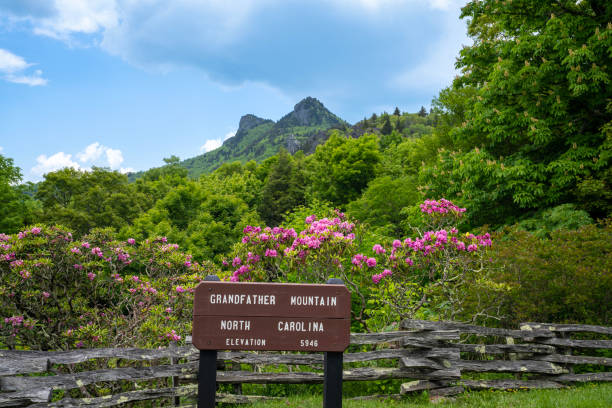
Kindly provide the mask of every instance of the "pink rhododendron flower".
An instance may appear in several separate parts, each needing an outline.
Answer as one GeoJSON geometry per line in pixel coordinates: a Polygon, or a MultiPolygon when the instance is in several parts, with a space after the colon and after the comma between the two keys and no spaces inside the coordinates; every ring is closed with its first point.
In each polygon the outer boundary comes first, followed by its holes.
{"type": "Polygon", "coordinates": [[[127,241],[128,244],[133,245],[134,245],[136,241],[135,240],[134,238],[128,238],[127,241]]]}
{"type": "Polygon", "coordinates": [[[316,220],[316,216],[315,215],[311,215],[307,217],[306,216],[305,222],[306,224],[310,224],[316,220]]]}
{"type": "Polygon", "coordinates": [[[273,249],[267,249],[265,253],[265,256],[268,257],[277,257],[277,251],[273,249]]]}
{"type": "Polygon", "coordinates": [[[165,335],[168,338],[173,341],[177,341],[181,340],[181,336],[177,334],[175,330],[171,330],[170,332],[165,335]]]}
{"type": "Polygon", "coordinates": [[[79,264],[74,264],[73,267],[78,270],[82,270],[83,268],[83,266],[79,264]]]}
{"type": "Polygon", "coordinates": [[[50,297],[50,293],[45,291],[44,292],[43,290],[42,295],[44,298],[48,298],[50,297]]]}
{"type": "Polygon", "coordinates": [[[90,281],[93,281],[96,276],[96,274],[91,272],[90,272],[88,274],[87,272],[87,277],[88,277],[90,281]]]}
{"type": "Polygon", "coordinates": [[[181,286],[177,286],[175,290],[176,290],[176,292],[180,293],[184,293],[186,290],[181,286]]]}
{"type": "Polygon", "coordinates": [[[88,248],[90,248],[90,244],[88,242],[84,242],[80,245],[84,248],[90,249],[88,248]]]}
{"type": "Polygon", "coordinates": [[[361,254],[355,254],[357,255],[353,256],[352,261],[351,261],[354,265],[359,266],[361,265],[365,257],[361,254]]]}
{"type": "Polygon", "coordinates": [[[235,266],[241,265],[242,261],[240,257],[235,257],[232,262],[232,266],[237,267],[235,266]]]}
{"type": "Polygon", "coordinates": [[[478,248],[476,244],[470,244],[467,249],[468,252],[475,252],[478,248]]]}
{"type": "Polygon", "coordinates": [[[376,259],[371,257],[366,260],[367,267],[375,267],[377,263],[376,259]]]}
{"type": "Polygon", "coordinates": [[[40,234],[41,230],[41,228],[35,227],[33,227],[30,231],[33,235],[37,235],[40,234]]]}
{"type": "Polygon", "coordinates": [[[379,244],[375,244],[373,247],[373,251],[377,253],[377,254],[381,254],[386,252],[384,248],[379,244]]]}

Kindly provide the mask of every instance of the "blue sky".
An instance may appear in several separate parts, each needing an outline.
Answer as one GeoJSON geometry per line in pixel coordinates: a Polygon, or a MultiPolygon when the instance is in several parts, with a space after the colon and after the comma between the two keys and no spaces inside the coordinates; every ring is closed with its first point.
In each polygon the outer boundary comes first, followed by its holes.
{"type": "Polygon", "coordinates": [[[241,115],[249,113],[276,120],[292,110],[294,105],[305,96],[317,97],[333,112],[352,124],[373,112],[392,111],[396,105],[403,111],[414,112],[431,101],[455,76],[454,61],[462,45],[469,44],[464,23],[458,18],[463,1],[449,0],[84,0],[4,0],[0,2],[0,154],[14,159],[27,181],[40,181],[44,173],[67,166],[83,169],[96,165],[124,171],[143,170],[163,164],[162,159],[173,154],[186,159],[218,146],[235,132],[241,115]]]}

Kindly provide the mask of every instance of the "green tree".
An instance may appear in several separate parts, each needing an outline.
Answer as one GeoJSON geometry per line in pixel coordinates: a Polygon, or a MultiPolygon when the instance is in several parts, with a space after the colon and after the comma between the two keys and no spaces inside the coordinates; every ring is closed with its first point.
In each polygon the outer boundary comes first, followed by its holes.
{"type": "Polygon", "coordinates": [[[305,193],[304,178],[301,171],[299,170],[286,150],[282,149],[278,155],[278,162],[271,168],[271,172],[263,189],[262,201],[259,211],[262,218],[269,226],[278,226],[283,219],[283,215],[297,206],[305,204],[305,193]]]}
{"type": "Polygon", "coordinates": [[[383,122],[381,130],[381,132],[383,135],[387,135],[391,133],[393,129],[392,125],[391,124],[390,119],[388,114],[384,114],[382,118],[383,122]]]}
{"type": "Polygon", "coordinates": [[[404,129],[404,125],[402,121],[402,117],[400,116],[398,116],[396,121],[395,122],[395,128],[400,134],[402,133],[404,129]]]}
{"type": "Polygon", "coordinates": [[[393,113],[393,115],[398,116],[402,115],[401,114],[401,113],[398,107],[395,107],[395,109],[393,113]]]}
{"type": "Polygon", "coordinates": [[[360,198],[348,204],[347,209],[348,213],[353,217],[361,221],[384,230],[384,233],[388,236],[401,236],[407,232],[402,230],[401,223],[403,216],[400,211],[406,207],[411,206],[420,201],[421,197],[417,189],[416,177],[406,176],[398,178],[393,178],[389,176],[384,176],[372,180],[360,198]]]}
{"type": "Polygon", "coordinates": [[[134,185],[128,183],[127,176],[118,172],[95,167],[90,171],[79,171],[71,168],[67,168],[46,174],[43,181],[39,185],[36,194],[42,205],[42,211],[41,220],[50,224],[58,223],[74,229],[78,234],[84,234],[93,228],[100,227],[110,227],[118,229],[131,223],[140,213],[146,209],[150,199],[134,185]]]}
{"type": "Polygon", "coordinates": [[[423,105],[417,114],[421,117],[426,117],[427,115],[427,111],[423,105]]]}
{"type": "Polygon", "coordinates": [[[0,232],[5,233],[10,233],[15,232],[21,227],[26,224],[32,223],[34,215],[36,211],[36,203],[27,192],[27,186],[16,185],[21,181],[21,170],[13,164],[13,160],[0,155],[0,232]]]}
{"type": "Polygon", "coordinates": [[[612,3],[593,1],[571,2],[566,1],[544,2],[533,0],[499,2],[491,0],[469,2],[462,10],[462,17],[468,19],[468,32],[474,44],[462,50],[457,64],[464,74],[454,80],[453,90],[466,90],[467,100],[460,102],[464,110],[464,122],[449,131],[457,150],[452,160],[469,165],[460,170],[455,165],[456,176],[463,172],[465,177],[453,179],[459,186],[433,182],[433,175],[444,176],[439,167],[449,167],[444,156],[423,182],[428,186],[439,186],[431,193],[448,195],[449,189],[463,196],[463,204],[469,206],[468,200],[478,196],[483,208],[472,213],[483,215],[495,207],[496,218],[478,218],[480,223],[499,223],[514,219],[529,211],[574,202],[597,218],[610,213],[611,187],[610,163],[612,159],[612,144],[609,130],[612,111],[610,84],[610,49],[612,45],[612,3]],[[493,169],[496,182],[485,179],[493,169]],[[482,184],[473,183],[477,179],[484,180],[482,184]]]}
{"type": "Polygon", "coordinates": [[[330,202],[335,205],[341,206],[357,198],[366,187],[368,183],[375,175],[376,167],[380,160],[381,156],[376,135],[367,134],[357,139],[347,138],[341,135],[337,131],[332,133],[327,142],[323,145],[317,146],[316,152],[305,160],[308,173],[310,195],[321,200],[330,202]]]}

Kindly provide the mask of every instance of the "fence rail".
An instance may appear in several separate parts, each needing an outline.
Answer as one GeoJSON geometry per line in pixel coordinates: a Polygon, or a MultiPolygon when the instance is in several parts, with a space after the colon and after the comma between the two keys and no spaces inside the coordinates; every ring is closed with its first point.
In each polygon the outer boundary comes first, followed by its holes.
{"type": "MultiPolygon", "coordinates": [[[[612,328],[603,326],[533,323],[525,323],[517,330],[490,328],[460,323],[406,320],[400,323],[400,331],[377,333],[355,333],[351,335],[351,345],[366,351],[344,353],[345,369],[343,373],[343,381],[369,381],[387,379],[406,379],[399,394],[428,390],[433,396],[459,393],[466,389],[512,389],[561,388],[571,383],[591,381],[612,381],[612,371],[605,371],[612,363],[612,358],[592,354],[595,349],[612,349],[612,339],[572,339],[571,334],[588,332],[590,337],[612,337],[612,328]],[[475,380],[465,373],[509,373],[511,378],[493,380],[475,380]],[[597,365],[604,368],[598,372],[574,373],[574,365],[597,365]],[[380,360],[395,361],[392,367],[384,367],[369,363],[380,360]],[[364,367],[350,367],[355,363],[366,363],[364,367]]],[[[109,348],[48,352],[0,350],[0,407],[30,406],[35,407],[109,407],[137,401],[155,400],[173,405],[197,396],[197,387],[194,383],[197,377],[199,351],[190,345],[157,349],[109,348]],[[77,390],[78,397],[68,396],[53,402],[59,390],[77,390]],[[100,369],[78,369],[82,365],[108,367],[100,369]],[[97,386],[104,389],[108,395],[96,395],[97,386]],[[129,362],[128,366],[119,367],[116,361],[129,362]]],[[[229,384],[310,384],[323,382],[323,355],[273,352],[232,352],[218,352],[217,382],[229,384]],[[286,366],[286,372],[265,372],[265,366],[286,366]]],[[[247,403],[272,397],[232,394],[217,394],[218,402],[247,403]]]]}

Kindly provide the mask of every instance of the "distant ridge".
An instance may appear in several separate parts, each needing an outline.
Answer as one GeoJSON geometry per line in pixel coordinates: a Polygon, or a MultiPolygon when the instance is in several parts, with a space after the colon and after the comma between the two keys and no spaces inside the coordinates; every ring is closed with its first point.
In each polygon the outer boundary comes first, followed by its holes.
{"type": "Polygon", "coordinates": [[[180,165],[187,168],[191,177],[197,177],[204,173],[212,172],[222,164],[226,162],[255,160],[260,161],[276,154],[282,147],[293,153],[298,150],[302,150],[307,154],[314,152],[317,145],[328,139],[328,130],[335,128],[347,128],[348,123],[331,112],[318,100],[312,97],[307,97],[296,104],[293,111],[285,115],[277,122],[250,114],[242,116],[239,122],[239,127],[235,135],[224,142],[222,146],[212,151],[181,161],[180,165]]]}

